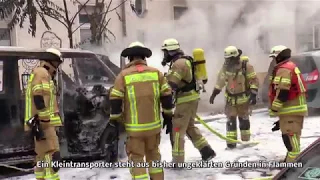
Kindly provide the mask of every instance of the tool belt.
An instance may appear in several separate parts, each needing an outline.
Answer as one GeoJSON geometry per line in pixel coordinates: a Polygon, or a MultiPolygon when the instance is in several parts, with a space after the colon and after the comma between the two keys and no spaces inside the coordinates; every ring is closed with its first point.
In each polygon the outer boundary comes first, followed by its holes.
{"type": "Polygon", "coordinates": [[[38,115],[36,115],[32,117],[27,121],[27,125],[31,128],[31,135],[35,138],[36,138],[37,141],[45,140],[46,139],[44,133],[44,132],[40,125],[40,122],[50,122],[50,120],[39,120],[39,119],[38,115]]]}
{"type": "Polygon", "coordinates": [[[232,104],[232,102],[233,98],[235,103],[233,104],[236,105],[238,104],[238,98],[240,97],[249,96],[250,94],[250,90],[245,91],[240,93],[231,93],[227,90],[226,89],[227,98],[226,96],[227,100],[227,104],[233,105],[232,104]]]}

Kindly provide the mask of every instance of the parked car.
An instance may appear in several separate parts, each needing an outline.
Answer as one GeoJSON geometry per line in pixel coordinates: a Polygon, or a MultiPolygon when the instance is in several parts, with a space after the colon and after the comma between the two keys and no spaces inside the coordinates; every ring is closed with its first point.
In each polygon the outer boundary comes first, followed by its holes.
{"type": "MultiPolygon", "coordinates": [[[[110,68],[99,59],[93,52],[70,49],[61,49],[62,56],[64,60],[61,71],[57,74],[58,96],[58,100],[60,111],[64,126],[59,129],[58,134],[60,143],[62,159],[72,159],[80,157],[94,157],[105,158],[108,162],[117,152],[117,147],[106,144],[107,133],[105,129],[109,119],[108,102],[109,88],[113,86],[115,75],[110,68]]],[[[33,162],[34,158],[33,143],[33,139],[30,135],[30,132],[24,132],[24,122],[25,90],[28,78],[33,68],[39,64],[38,60],[49,55],[42,49],[31,49],[20,47],[6,47],[0,46],[0,82],[0,114],[1,118],[0,123],[0,163],[13,165],[21,163],[33,162]]]]}
{"type": "Polygon", "coordinates": [[[297,162],[303,164],[303,168],[285,168],[280,171],[273,179],[274,180],[303,180],[301,179],[310,180],[315,180],[320,179],[320,138],[317,140],[309,146],[301,153],[297,159],[297,162]]]}
{"type": "MultiPolygon", "coordinates": [[[[319,79],[320,57],[320,51],[316,50],[317,51],[312,51],[300,53],[292,56],[292,60],[299,68],[307,85],[307,99],[308,107],[316,109],[316,108],[320,108],[320,83],[319,79]]],[[[275,62],[271,62],[269,68],[268,73],[264,81],[262,91],[262,96],[263,102],[267,103],[268,102],[269,78],[272,72],[272,70],[275,64],[275,62]]]]}

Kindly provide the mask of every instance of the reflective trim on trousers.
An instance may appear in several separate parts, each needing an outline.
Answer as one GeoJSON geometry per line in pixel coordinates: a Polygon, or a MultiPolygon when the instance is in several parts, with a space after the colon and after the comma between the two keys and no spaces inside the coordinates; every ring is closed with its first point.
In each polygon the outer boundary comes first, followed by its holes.
{"type": "Polygon", "coordinates": [[[240,130],[240,133],[243,135],[250,135],[251,134],[250,130],[240,130]]]}
{"type": "Polygon", "coordinates": [[[199,148],[205,144],[207,144],[207,142],[205,138],[203,137],[201,138],[194,143],[194,146],[199,149],[199,148]]]}
{"type": "MultiPolygon", "coordinates": [[[[226,136],[227,138],[232,139],[237,139],[237,131],[227,131],[226,136]]],[[[227,142],[229,142],[228,140],[227,142]]]]}
{"type": "Polygon", "coordinates": [[[179,143],[180,143],[179,139],[180,137],[180,133],[178,132],[174,132],[176,133],[175,137],[174,144],[172,152],[173,157],[174,156],[184,156],[184,150],[180,150],[179,147],[179,143]]]}
{"type": "Polygon", "coordinates": [[[155,174],[162,173],[163,172],[163,168],[149,168],[149,174],[155,174]]]}
{"type": "Polygon", "coordinates": [[[289,158],[294,159],[300,154],[300,146],[299,142],[297,138],[297,136],[295,133],[292,137],[291,135],[292,147],[293,145],[293,151],[288,151],[287,155],[288,155],[289,158]]]}
{"type": "Polygon", "coordinates": [[[149,180],[149,175],[148,174],[144,174],[142,175],[132,176],[132,179],[135,180],[149,180]]]}

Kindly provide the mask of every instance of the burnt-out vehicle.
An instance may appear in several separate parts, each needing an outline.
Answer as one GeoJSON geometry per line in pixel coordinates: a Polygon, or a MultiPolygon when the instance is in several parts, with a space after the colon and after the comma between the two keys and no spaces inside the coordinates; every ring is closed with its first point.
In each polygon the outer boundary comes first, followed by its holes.
{"type": "Polygon", "coordinates": [[[296,161],[304,166],[299,168],[295,167],[290,167],[282,169],[274,178],[273,176],[273,180],[319,180],[320,178],[320,138],[317,139],[317,140],[310,145],[298,156],[296,161]]]}
{"type": "MultiPolygon", "coordinates": [[[[116,157],[117,149],[117,145],[112,146],[105,143],[107,136],[105,129],[109,119],[108,95],[110,87],[112,87],[115,77],[115,75],[110,68],[99,59],[93,52],[70,49],[61,49],[62,56],[64,61],[56,78],[58,103],[59,103],[60,114],[63,120],[64,126],[57,131],[59,138],[62,158],[68,159],[72,159],[84,157],[95,157],[104,158],[109,161],[111,157],[116,157]]],[[[43,49],[30,49],[19,47],[0,47],[0,114],[1,118],[0,123],[0,163],[7,164],[16,164],[30,162],[34,161],[33,140],[29,132],[24,132],[24,120],[25,90],[28,78],[33,68],[39,65],[39,59],[49,54],[43,49]]]]}

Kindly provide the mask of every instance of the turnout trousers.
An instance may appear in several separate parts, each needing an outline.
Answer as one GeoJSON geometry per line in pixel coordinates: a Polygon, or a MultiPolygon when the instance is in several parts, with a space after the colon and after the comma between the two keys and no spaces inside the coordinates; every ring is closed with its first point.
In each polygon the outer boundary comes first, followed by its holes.
{"type": "Polygon", "coordinates": [[[173,130],[170,136],[172,147],[172,161],[176,163],[183,162],[184,162],[184,154],[185,134],[191,140],[195,148],[196,148],[200,151],[203,147],[209,146],[207,141],[201,134],[199,130],[195,125],[194,122],[195,122],[195,118],[198,106],[198,100],[194,100],[196,101],[192,101],[180,104],[177,104],[172,122],[173,124],[173,130]]]}
{"type": "Polygon", "coordinates": [[[285,146],[287,150],[286,159],[285,157],[285,162],[294,162],[296,158],[300,153],[300,140],[302,128],[303,128],[304,116],[299,116],[281,115],[283,116],[279,116],[280,128],[280,129],[282,133],[282,139],[285,146]]]}
{"type": "MultiPolygon", "coordinates": [[[[250,132],[250,122],[249,117],[250,111],[248,102],[244,104],[236,105],[231,106],[233,105],[226,104],[225,111],[225,115],[227,116],[226,131],[226,136],[231,139],[237,139],[237,133],[238,135],[237,126],[237,117],[239,121],[239,127],[242,141],[249,141],[251,133],[250,132]]],[[[227,141],[227,146],[230,147],[235,147],[236,145],[235,143],[231,143],[227,141]]]]}
{"type": "Polygon", "coordinates": [[[128,157],[128,160],[133,162],[135,166],[136,167],[130,168],[130,172],[133,180],[149,180],[149,174],[151,180],[164,180],[164,177],[163,168],[160,168],[152,167],[152,161],[161,161],[161,155],[159,150],[160,138],[160,133],[159,133],[155,135],[143,136],[139,137],[129,136],[127,137],[126,148],[127,153],[128,157]],[[138,167],[139,164],[142,165],[144,164],[144,156],[146,159],[146,163],[147,161],[149,165],[148,172],[147,171],[147,167],[138,167]]]}
{"type": "Polygon", "coordinates": [[[58,137],[56,133],[55,127],[51,126],[50,126],[43,128],[45,138],[47,139],[39,141],[38,142],[35,138],[34,140],[35,144],[36,160],[36,165],[35,170],[34,172],[37,180],[60,180],[58,172],[58,169],[55,169],[51,164],[52,161],[56,160],[60,160],[59,143],[58,137]]]}

